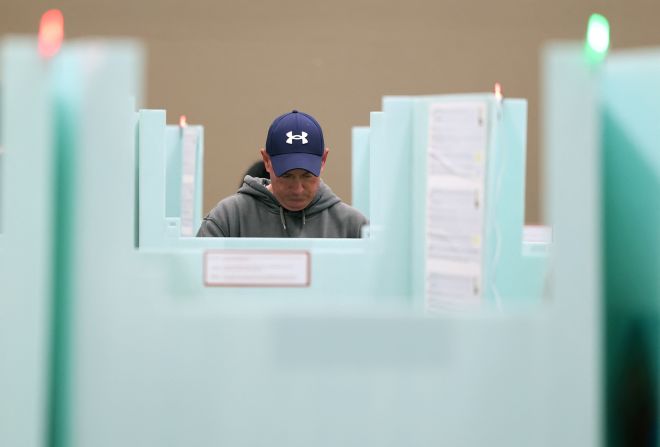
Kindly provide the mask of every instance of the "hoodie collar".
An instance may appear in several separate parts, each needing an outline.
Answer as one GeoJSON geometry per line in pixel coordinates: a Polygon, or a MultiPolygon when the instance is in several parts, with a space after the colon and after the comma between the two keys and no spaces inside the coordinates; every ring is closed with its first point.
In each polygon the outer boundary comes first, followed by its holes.
{"type": "Polygon", "coordinates": [[[308,206],[303,211],[294,212],[284,209],[273,194],[267,187],[270,183],[270,179],[256,178],[246,175],[243,184],[237,193],[242,194],[246,194],[251,196],[258,200],[268,207],[268,209],[277,214],[284,213],[302,213],[303,218],[309,217],[330,207],[341,201],[321,179],[318,191],[308,206]]]}

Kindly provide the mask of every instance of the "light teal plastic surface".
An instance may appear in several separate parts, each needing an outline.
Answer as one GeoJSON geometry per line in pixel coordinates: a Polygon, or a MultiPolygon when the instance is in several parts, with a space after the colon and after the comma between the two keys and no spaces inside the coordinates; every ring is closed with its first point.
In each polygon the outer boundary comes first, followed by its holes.
{"type": "Polygon", "coordinates": [[[494,225],[488,227],[491,231],[486,237],[494,239],[495,245],[489,245],[491,250],[488,255],[487,265],[490,264],[491,291],[489,295],[498,307],[506,306],[537,305],[542,298],[546,277],[548,255],[551,250],[551,244],[538,244],[534,253],[524,247],[523,232],[525,217],[526,153],[527,105],[526,100],[514,99],[504,99],[501,104],[495,104],[493,149],[489,155],[489,186],[490,196],[488,200],[494,225]]]}
{"type": "MultiPolygon", "coordinates": [[[[382,152],[384,150],[386,143],[383,130],[384,122],[384,113],[379,111],[372,111],[369,117],[370,122],[369,147],[369,152],[370,156],[369,163],[369,183],[368,196],[377,201],[378,190],[382,176],[377,170],[378,151],[382,152]]],[[[374,202],[370,201],[370,224],[372,228],[382,225],[384,219],[382,206],[376,206],[374,202]]]]}
{"type": "Polygon", "coordinates": [[[49,413],[48,383],[50,370],[53,230],[55,206],[54,162],[53,157],[55,143],[51,64],[38,56],[36,38],[8,37],[0,42],[0,143],[3,149],[0,177],[0,219],[0,350],[0,446],[42,447],[48,439],[49,413]]]}
{"type": "Polygon", "coordinates": [[[607,426],[608,446],[630,446],[635,439],[659,440],[657,415],[660,387],[658,364],[660,353],[660,203],[657,198],[660,193],[660,69],[660,51],[655,49],[613,52],[606,61],[600,74],[601,131],[603,148],[603,262],[606,334],[606,358],[607,426]]]}
{"type": "Polygon", "coordinates": [[[76,204],[70,211],[70,231],[73,236],[69,241],[67,262],[70,285],[64,298],[71,312],[67,317],[68,335],[63,341],[67,355],[66,374],[56,386],[69,390],[58,409],[62,435],[55,439],[55,446],[88,445],[86,434],[90,429],[97,435],[101,434],[95,430],[96,408],[94,395],[107,385],[111,390],[113,385],[97,383],[90,387],[87,367],[92,366],[92,374],[97,374],[96,366],[80,362],[91,352],[105,352],[112,359],[112,349],[101,348],[104,333],[109,327],[96,319],[105,312],[110,326],[127,324],[125,318],[114,319],[109,300],[95,297],[123,296],[124,278],[115,276],[116,271],[126,267],[116,265],[129,260],[129,254],[135,251],[135,182],[136,164],[134,147],[135,139],[135,116],[130,96],[140,97],[141,64],[142,54],[139,45],[130,41],[82,41],[66,46],[61,63],[62,78],[57,88],[66,109],[73,111],[76,119],[65,121],[66,130],[74,139],[71,161],[78,169],[72,172],[72,181],[76,188],[68,191],[68,197],[60,197],[61,202],[76,204]],[[126,170],[116,170],[113,163],[120,160],[126,163],[126,170]],[[130,244],[119,234],[130,234],[130,244]],[[73,72],[77,82],[70,82],[73,72]],[[103,121],[100,116],[113,117],[103,121]],[[86,272],[96,272],[86,278],[86,272]],[[106,280],[99,279],[107,274],[106,280]]]}
{"type": "MultiPolygon", "coordinates": [[[[181,237],[181,199],[182,163],[182,132],[179,126],[166,126],[166,112],[162,110],[140,110],[137,115],[137,153],[139,158],[138,179],[139,190],[138,194],[139,218],[139,246],[143,247],[176,245],[181,237]]],[[[197,135],[193,227],[198,228],[201,222],[203,182],[203,128],[199,126],[189,126],[197,135]]]]}
{"type": "Polygon", "coordinates": [[[370,167],[370,156],[369,133],[370,131],[368,127],[354,127],[352,131],[352,198],[351,205],[368,218],[370,209],[369,199],[370,167]]]}
{"type": "Polygon", "coordinates": [[[555,415],[549,422],[552,432],[556,434],[556,445],[602,446],[602,411],[601,276],[600,267],[601,245],[601,213],[600,142],[595,83],[596,70],[585,61],[582,42],[553,44],[544,48],[542,56],[542,116],[545,194],[544,207],[547,223],[553,227],[552,257],[550,261],[547,297],[550,307],[550,328],[553,338],[552,349],[547,353],[555,387],[546,402],[549,413],[555,415]]]}
{"type": "Polygon", "coordinates": [[[410,150],[412,123],[412,104],[407,98],[383,97],[383,115],[372,115],[372,119],[381,120],[376,126],[372,125],[370,143],[373,144],[371,151],[372,155],[371,175],[373,179],[370,203],[373,216],[370,229],[372,238],[378,241],[377,269],[379,286],[384,288],[383,293],[393,297],[398,297],[399,301],[411,300],[411,280],[412,266],[409,261],[412,233],[412,206],[410,188],[412,173],[412,154],[410,150]]]}

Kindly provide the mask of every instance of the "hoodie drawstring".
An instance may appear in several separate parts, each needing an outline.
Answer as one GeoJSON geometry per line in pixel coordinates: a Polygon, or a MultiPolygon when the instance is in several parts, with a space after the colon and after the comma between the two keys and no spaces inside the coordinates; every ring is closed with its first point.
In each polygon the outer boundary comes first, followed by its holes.
{"type": "MultiPolygon", "coordinates": [[[[282,206],[279,207],[280,213],[280,219],[284,230],[286,231],[287,229],[285,221],[284,213],[283,208],[282,206]]],[[[302,226],[304,227],[306,223],[306,217],[304,209],[302,211],[302,226]]]]}
{"type": "Polygon", "coordinates": [[[280,206],[280,216],[281,222],[283,226],[283,228],[286,232],[286,230],[287,229],[284,217],[283,208],[284,207],[280,206]]]}

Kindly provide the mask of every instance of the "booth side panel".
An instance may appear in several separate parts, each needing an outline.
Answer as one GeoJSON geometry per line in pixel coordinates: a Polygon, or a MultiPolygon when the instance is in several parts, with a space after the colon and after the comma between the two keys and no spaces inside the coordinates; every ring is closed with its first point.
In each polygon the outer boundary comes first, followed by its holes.
{"type": "Polygon", "coordinates": [[[413,116],[413,141],[411,191],[413,226],[411,237],[411,292],[414,305],[419,309],[424,309],[426,297],[426,245],[427,202],[426,198],[427,179],[428,173],[427,169],[429,112],[430,102],[424,98],[416,98],[414,103],[413,116]]]}
{"type": "Polygon", "coordinates": [[[163,149],[164,153],[163,156],[165,160],[166,181],[165,186],[166,190],[165,194],[166,198],[166,212],[164,217],[181,217],[181,189],[182,167],[182,149],[183,133],[181,127],[169,125],[165,129],[165,135],[163,149]]]}
{"type": "Polygon", "coordinates": [[[166,179],[166,137],[165,110],[141,110],[139,114],[138,129],[138,147],[137,154],[139,161],[138,165],[139,225],[139,242],[141,247],[159,245],[163,245],[166,232],[166,198],[168,193],[166,179]]]}
{"type": "Polygon", "coordinates": [[[493,202],[494,212],[491,236],[495,239],[494,253],[492,253],[490,268],[493,276],[494,297],[497,304],[504,307],[511,308],[522,306],[538,305],[541,299],[544,278],[545,258],[543,253],[536,256],[528,256],[523,253],[523,232],[525,209],[527,101],[518,99],[506,99],[496,106],[496,141],[490,158],[493,165],[491,171],[491,198],[493,202]]]}
{"type": "Polygon", "coordinates": [[[369,199],[369,194],[370,174],[369,169],[370,165],[369,136],[369,127],[354,127],[352,130],[352,206],[358,210],[369,219],[370,218],[369,199]]]}
{"type": "Polygon", "coordinates": [[[383,238],[383,242],[389,245],[388,250],[391,256],[379,260],[379,268],[388,294],[394,296],[409,297],[411,292],[411,266],[409,261],[412,254],[411,240],[412,218],[412,159],[413,99],[404,97],[383,97],[384,137],[383,145],[377,148],[375,168],[370,174],[375,178],[380,179],[374,198],[373,207],[382,209],[382,226],[378,229],[383,238]]]}
{"type": "Polygon", "coordinates": [[[0,175],[2,202],[0,242],[0,397],[0,446],[42,447],[48,442],[49,416],[49,384],[51,365],[51,317],[53,249],[53,215],[57,198],[55,193],[53,149],[55,119],[52,94],[50,65],[39,57],[36,39],[8,38],[0,42],[0,78],[2,85],[0,96],[0,143],[4,150],[2,168],[0,175]]]}
{"type": "Polygon", "coordinates": [[[614,54],[607,60],[601,90],[603,98],[602,118],[604,210],[603,217],[604,267],[606,342],[607,443],[611,446],[650,445],[652,440],[658,441],[658,372],[660,312],[660,205],[658,198],[660,186],[660,53],[654,51],[614,54]]]}
{"type": "Polygon", "coordinates": [[[601,446],[601,341],[600,318],[601,307],[600,242],[600,143],[594,73],[583,57],[583,44],[555,44],[544,49],[542,70],[543,126],[543,151],[545,158],[545,203],[546,219],[553,228],[553,244],[550,268],[549,297],[553,328],[547,341],[549,358],[553,365],[552,380],[545,390],[551,414],[564,416],[548,420],[549,430],[556,435],[557,445],[601,446]]]}
{"type": "MultiPolygon", "coordinates": [[[[79,81],[60,86],[61,94],[77,112],[77,119],[69,123],[75,142],[75,191],[71,191],[68,199],[74,204],[70,217],[72,238],[66,250],[70,251],[68,272],[70,285],[68,298],[70,309],[67,319],[71,334],[66,340],[68,374],[59,385],[69,391],[60,406],[67,414],[60,416],[66,425],[63,446],[101,445],[98,439],[117,439],[117,444],[122,444],[117,434],[103,431],[102,418],[118,418],[118,409],[110,406],[102,397],[106,392],[120,394],[127,388],[120,373],[123,368],[133,368],[135,364],[122,362],[116,351],[127,348],[120,342],[138,313],[134,303],[124,301],[132,294],[133,285],[127,279],[132,271],[148,282],[150,272],[146,269],[138,270],[129,255],[136,252],[134,241],[135,205],[135,113],[129,97],[140,94],[142,51],[138,45],[130,41],[82,41],[68,47],[66,65],[62,67],[63,76],[69,79],[74,72],[79,81]],[[82,70],[90,59],[95,61],[92,69],[82,70]],[[109,293],[114,299],[103,299],[109,293]]],[[[154,205],[164,211],[164,200],[154,205]]],[[[164,195],[164,181],[158,186],[164,195]]],[[[148,166],[148,161],[142,160],[141,167],[148,166]]]]}
{"type": "Polygon", "coordinates": [[[203,209],[203,179],[204,167],[203,163],[204,157],[204,130],[203,126],[195,126],[198,130],[198,136],[196,156],[195,175],[194,202],[194,210],[193,221],[194,235],[197,231],[201,224],[203,209]]]}

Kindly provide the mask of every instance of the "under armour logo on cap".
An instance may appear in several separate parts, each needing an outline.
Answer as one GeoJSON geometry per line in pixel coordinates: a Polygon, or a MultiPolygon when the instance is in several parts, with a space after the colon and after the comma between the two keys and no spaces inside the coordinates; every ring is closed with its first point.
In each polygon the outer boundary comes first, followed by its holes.
{"type": "Polygon", "coordinates": [[[286,142],[288,144],[293,144],[293,140],[302,140],[302,144],[307,144],[308,142],[307,138],[306,137],[308,136],[307,132],[302,131],[300,135],[294,135],[292,131],[288,131],[286,135],[288,138],[286,142]]]}
{"type": "Polygon", "coordinates": [[[280,176],[289,170],[298,169],[303,169],[316,176],[320,175],[325,149],[323,133],[316,119],[305,113],[294,110],[278,117],[274,120],[268,130],[265,148],[270,158],[275,175],[280,176]]]}

